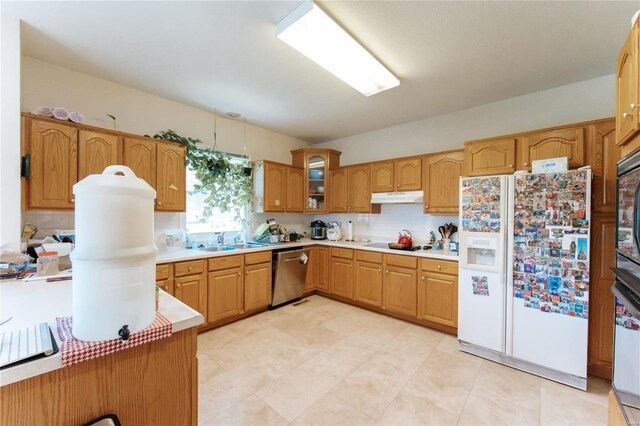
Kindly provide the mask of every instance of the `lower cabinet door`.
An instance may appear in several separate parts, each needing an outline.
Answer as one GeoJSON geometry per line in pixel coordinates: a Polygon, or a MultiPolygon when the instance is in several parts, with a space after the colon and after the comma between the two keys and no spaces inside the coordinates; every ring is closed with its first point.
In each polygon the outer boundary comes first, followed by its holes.
{"type": "Polygon", "coordinates": [[[413,269],[391,266],[387,266],[385,270],[384,291],[384,308],[392,312],[415,317],[417,304],[417,271],[413,269]]]}
{"type": "Polygon", "coordinates": [[[199,312],[204,316],[206,321],[207,315],[207,307],[204,302],[205,280],[204,276],[199,274],[199,275],[188,276],[175,279],[175,283],[174,296],[181,301],[195,310],[199,312]]]}
{"type": "Polygon", "coordinates": [[[169,294],[173,296],[175,294],[174,291],[174,284],[172,279],[166,279],[164,280],[156,281],[156,286],[160,288],[169,294]]]}
{"type": "Polygon", "coordinates": [[[242,267],[237,267],[218,271],[210,272],[208,278],[208,322],[213,322],[238,315],[243,314],[243,284],[242,267]]]}
{"type": "Polygon", "coordinates": [[[318,266],[318,279],[315,287],[319,290],[329,292],[330,290],[330,282],[329,259],[329,248],[320,247],[316,250],[318,250],[317,262],[318,266]]]}
{"type": "Polygon", "coordinates": [[[356,261],[355,274],[354,299],[357,301],[378,307],[382,306],[383,281],[382,266],[383,265],[369,262],[356,261]]]}
{"type": "Polygon", "coordinates": [[[271,261],[259,264],[251,265],[244,268],[245,272],[244,289],[244,310],[247,311],[267,307],[271,302],[272,278],[272,266],[271,261]]]}
{"type": "Polygon", "coordinates": [[[304,291],[307,292],[311,291],[315,289],[318,281],[319,275],[318,252],[318,248],[311,248],[309,251],[309,259],[307,265],[307,271],[306,275],[304,291]]]}
{"type": "Polygon", "coordinates": [[[418,312],[419,319],[423,319],[451,327],[457,327],[458,314],[457,310],[458,304],[458,280],[457,276],[433,273],[427,272],[423,272],[419,283],[418,292],[419,307],[418,312]]]}
{"type": "Polygon", "coordinates": [[[330,272],[331,276],[330,283],[331,293],[343,297],[353,299],[353,260],[333,257],[331,259],[331,265],[330,272]]]}

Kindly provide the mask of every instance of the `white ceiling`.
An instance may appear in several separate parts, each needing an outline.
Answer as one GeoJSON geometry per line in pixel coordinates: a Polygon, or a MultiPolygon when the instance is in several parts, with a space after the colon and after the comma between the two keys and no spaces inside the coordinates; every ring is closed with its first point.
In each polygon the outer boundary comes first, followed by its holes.
{"type": "Polygon", "coordinates": [[[402,80],[400,87],[366,98],[277,39],[274,26],[301,1],[139,2],[1,2],[2,9],[23,19],[23,54],[207,110],[238,111],[253,123],[314,143],[344,137],[612,73],[618,52],[629,29],[630,16],[640,7],[640,2],[489,2],[323,1],[318,3],[402,80]]]}

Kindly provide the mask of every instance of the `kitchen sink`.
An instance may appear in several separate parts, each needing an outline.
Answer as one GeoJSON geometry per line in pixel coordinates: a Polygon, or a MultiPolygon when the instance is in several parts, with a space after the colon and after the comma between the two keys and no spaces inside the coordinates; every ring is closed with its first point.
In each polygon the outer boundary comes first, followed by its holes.
{"type": "Polygon", "coordinates": [[[205,247],[199,248],[200,250],[210,252],[215,252],[230,251],[235,250],[239,247],[229,246],[207,246],[209,247],[205,247]]]}
{"type": "Polygon", "coordinates": [[[240,249],[259,248],[265,247],[267,246],[263,244],[247,243],[244,243],[240,244],[236,244],[225,247],[231,247],[235,249],[240,249]]]}

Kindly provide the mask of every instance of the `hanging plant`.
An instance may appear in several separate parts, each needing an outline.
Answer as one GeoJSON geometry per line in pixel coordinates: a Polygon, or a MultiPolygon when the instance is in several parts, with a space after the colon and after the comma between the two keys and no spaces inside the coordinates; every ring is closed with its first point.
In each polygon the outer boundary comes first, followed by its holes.
{"type": "Polygon", "coordinates": [[[191,194],[201,193],[206,195],[204,208],[199,220],[203,222],[210,218],[216,208],[223,212],[233,212],[235,221],[243,221],[242,214],[244,208],[254,200],[254,191],[250,172],[251,168],[245,164],[233,163],[227,154],[213,150],[199,147],[201,140],[181,136],[172,130],[166,130],[152,136],[154,138],[178,143],[186,146],[186,165],[193,170],[197,179],[200,183],[195,185],[191,194]]]}

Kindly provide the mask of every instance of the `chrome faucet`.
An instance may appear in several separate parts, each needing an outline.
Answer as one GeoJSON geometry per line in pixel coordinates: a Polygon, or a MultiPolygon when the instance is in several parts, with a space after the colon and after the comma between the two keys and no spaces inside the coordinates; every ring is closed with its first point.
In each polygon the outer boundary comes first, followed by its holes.
{"type": "Polygon", "coordinates": [[[225,232],[221,232],[216,234],[217,240],[217,244],[219,245],[223,245],[224,243],[224,238],[225,232]]]}

